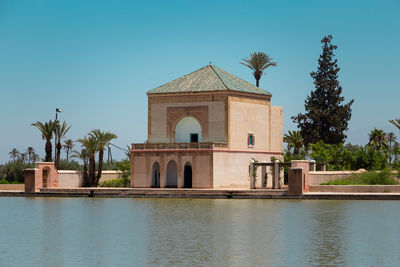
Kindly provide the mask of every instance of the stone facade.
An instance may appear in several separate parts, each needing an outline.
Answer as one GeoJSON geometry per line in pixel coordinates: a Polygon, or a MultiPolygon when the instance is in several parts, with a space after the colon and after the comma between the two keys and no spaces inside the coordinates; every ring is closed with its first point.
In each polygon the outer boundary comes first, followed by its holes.
{"type": "Polygon", "coordinates": [[[143,144],[133,144],[131,152],[131,187],[163,187],[222,188],[249,188],[249,162],[253,159],[261,161],[270,161],[271,157],[280,158],[283,151],[283,111],[281,107],[270,106],[271,94],[267,94],[232,91],[227,86],[227,90],[209,91],[172,92],[148,93],[148,141],[143,144]],[[183,143],[176,142],[176,127],[180,120],[188,117],[194,118],[201,128],[201,142],[183,143]]]}

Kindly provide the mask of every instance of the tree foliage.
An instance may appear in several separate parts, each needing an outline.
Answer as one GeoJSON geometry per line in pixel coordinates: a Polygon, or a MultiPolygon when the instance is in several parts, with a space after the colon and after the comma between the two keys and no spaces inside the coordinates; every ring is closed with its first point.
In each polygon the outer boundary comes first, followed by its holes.
{"type": "Polygon", "coordinates": [[[255,52],[249,55],[251,57],[242,59],[244,61],[239,63],[243,64],[249,68],[253,71],[253,75],[256,80],[256,86],[259,87],[259,81],[261,77],[266,69],[273,66],[277,66],[277,63],[272,61],[273,59],[263,52],[255,52]]]}
{"type": "Polygon", "coordinates": [[[342,95],[342,88],[339,83],[338,78],[338,73],[340,69],[337,64],[337,59],[335,59],[333,51],[338,47],[331,44],[333,36],[329,35],[321,40],[323,50],[318,61],[319,66],[317,71],[310,74],[314,81],[315,89],[305,100],[305,113],[292,117],[293,122],[297,124],[306,145],[316,143],[321,140],[328,144],[339,144],[344,142],[347,137],[345,133],[348,129],[348,122],[351,118],[351,106],[355,100],[353,100],[343,105],[344,99],[342,95]]]}

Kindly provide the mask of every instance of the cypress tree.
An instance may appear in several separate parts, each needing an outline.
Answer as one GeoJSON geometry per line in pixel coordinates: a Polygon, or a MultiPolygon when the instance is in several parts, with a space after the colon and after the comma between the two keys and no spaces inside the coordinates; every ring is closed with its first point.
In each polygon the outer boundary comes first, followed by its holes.
{"type": "Polygon", "coordinates": [[[351,118],[351,106],[355,100],[352,100],[346,104],[343,104],[345,98],[341,96],[342,90],[338,80],[338,73],[340,69],[337,64],[333,51],[338,47],[331,44],[332,36],[328,35],[321,40],[322,46],[322,53],[319,58],[318,62],[319,66],[317,71],[309,73],[314,80],[315,90],[305,99],[305,113],[292,117],[293,122],[297,124],[305,144],[316,143],[321,140],[328,144],[336,144],[343,143],[347,136],[344,132],[348,130],[348,122],[351,118]]]}

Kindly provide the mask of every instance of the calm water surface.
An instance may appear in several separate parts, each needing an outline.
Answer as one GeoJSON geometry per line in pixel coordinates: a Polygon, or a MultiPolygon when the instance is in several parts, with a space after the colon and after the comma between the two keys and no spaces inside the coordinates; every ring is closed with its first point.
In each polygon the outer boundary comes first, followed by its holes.
{"type": "Polygon", "coordinates": [[[0,198],[0,266],[270,266],[400,266],[400,202],[390,201],[351,201],[249,200],[193,199],[138,199],[64,198],[0,198]]]}

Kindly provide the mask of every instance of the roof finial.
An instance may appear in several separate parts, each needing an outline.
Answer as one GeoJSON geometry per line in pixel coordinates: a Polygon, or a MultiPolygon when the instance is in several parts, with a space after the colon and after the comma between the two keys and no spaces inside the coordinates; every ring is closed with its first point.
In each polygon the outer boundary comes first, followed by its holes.
{"type": "Polygon", "coordinates": [[[211,61],[209,61],[209,65],[211,65],[211,61]]]}

